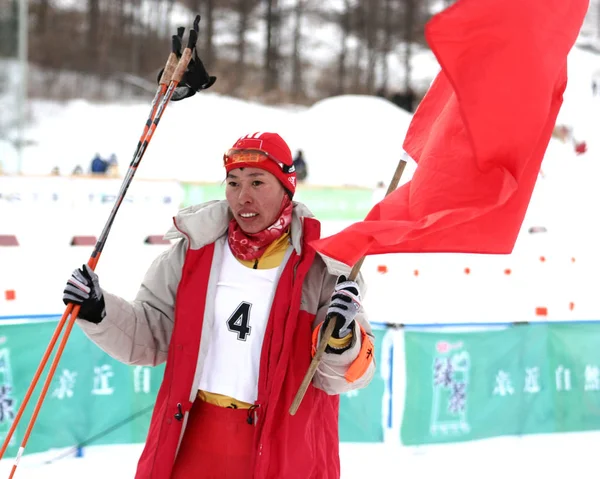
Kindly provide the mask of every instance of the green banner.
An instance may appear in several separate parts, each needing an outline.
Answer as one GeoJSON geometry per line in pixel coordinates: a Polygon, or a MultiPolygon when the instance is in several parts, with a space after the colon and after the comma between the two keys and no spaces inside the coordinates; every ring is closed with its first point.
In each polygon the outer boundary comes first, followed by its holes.
{"type": "MultiPolygon", "coordinates": [[[[26,453],[42,452],[49,449],[74,446],[98,435],[93,444],[137,443],[145,440],[153,405],[165,367],[152,368],[127,366],[111,358],[86,338],[78,327],[74,327],[27,445],[26,453]],[[125,424],[105,434],[120,422],[125,424]]],[[[0,325],[0,439],[4,440],[56,326],[55,321],[14,325],[0,325]]],[[[46,377],[47,368],[14,434],[6,456],[14,456],[21,442],[34,406],[46,377]]]]}
{"type": "MultiPolygon", "coordinates": [[[[71,447],[93,439],[92,444],[115,444],[144,443],[153,406],[164,371],[164,365],[155,368],[125,365],[109,357],[93,343],[75,325],[71,334],[28,443],[26,453],[42,452],[52,448],[71,447]]],[[[0,440],[4,440],[56,326],[54,321],[11,325],[0,324],[0,440]]],[[[355,393],[348,393],[341,398],[340,422],[340,440],[366,442],[381,441],[383,436],[382,413],[383,381],[377,374],[369,387],[355,393]]],[[[46,375],[44,374],[19,424],[6,454],[8,458],[16,455],[46,375]]],[[[381,356],[380,347],[385,331],[375,331],[376,362],[381,356]]]]}
{"type": "Polygon", "coordinates": [[[369,385],[364,389],[351,391],[340,396],[339,433],[341,442],[383,442],[384,421],[382,404],[384,395],[385,383],[380,373],[380,367],[382,355],[383,341],[386,331],[379,329],[373,329],[375,340],[374,344],[375,354],[375,359],[377,367],[374,377],[369,385]]]}
{"type": "Polygon", "coordinates": [[[369,189],[353,187],[312,187],[300,185],[299,186],[293,199],[305,203],[318,220],[354,220],[358,221],[364,219],[367,214],[373,205],[373,192],[369,189]]]}
{"type": "Polygon", "coordinates": [[[181,186],[183,193],[183,201],[182,205],[183,208],[213,200],[220,200],[225,199],[225,183],[211,184],[187,183],[182,181],[181,186]]]}
{"type": "MultiPolygon", "coordinates": [[[[310,186],[299,184],[294,199],[307,205],[314,215],[321,220],[362,220],[370,210],[373,204],[373,191],[365,188],[351,187],[324,187],[310,186]]],[[[183,195],[183,207],[189,206],[212,200],[225,199],[225,184],[210,184],[182,183],[183,195]]]]}
{"type": "Polygon", "coordinates": [[[501,436],[556,432],[595,430],[600,428],[600,354],[597,346],[600,335],[600,324],[532,324],[511,327],[503,330],[463,333],[437,333],[406,331],[405,336],[406,374],[406,398],[401,433],[402,442],[407,445],[450,442],[501,436]]]}

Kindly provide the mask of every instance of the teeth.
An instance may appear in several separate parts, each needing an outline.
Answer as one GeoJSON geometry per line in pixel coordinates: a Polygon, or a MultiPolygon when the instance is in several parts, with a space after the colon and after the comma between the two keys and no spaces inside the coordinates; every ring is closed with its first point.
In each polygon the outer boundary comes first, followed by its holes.
{"type": "Polygon", "coordinates": [[[255,213],[241,213],[240,216],[244,218],[248,218],[253,217],[258,215],[255,213]]]}

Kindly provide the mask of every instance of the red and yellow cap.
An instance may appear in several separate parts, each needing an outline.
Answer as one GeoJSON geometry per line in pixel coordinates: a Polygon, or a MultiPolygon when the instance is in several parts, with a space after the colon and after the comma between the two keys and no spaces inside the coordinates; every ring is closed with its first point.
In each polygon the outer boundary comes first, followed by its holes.
{"type": "Polygon", "coordinates": [[[291,151],[288,145],[278,133],[259,132],[241,137],[223,156],[226,173],[238,168],[251,167],[263,169],[274,175],[290,193],[293,197],[296,187],[296,175],[291,151]]]}

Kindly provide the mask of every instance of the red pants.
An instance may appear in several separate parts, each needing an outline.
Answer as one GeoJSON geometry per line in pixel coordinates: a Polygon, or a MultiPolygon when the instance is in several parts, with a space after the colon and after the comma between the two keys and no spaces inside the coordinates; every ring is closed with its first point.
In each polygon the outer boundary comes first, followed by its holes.
{"type": "Polygon", "coordinates": [[[225,408],[209,404],[197,398],[190,411],[186,429],[178,453],[170,479],[252,479],[252,446],[255,427],[247,422],[248,410],[225,408]]]}

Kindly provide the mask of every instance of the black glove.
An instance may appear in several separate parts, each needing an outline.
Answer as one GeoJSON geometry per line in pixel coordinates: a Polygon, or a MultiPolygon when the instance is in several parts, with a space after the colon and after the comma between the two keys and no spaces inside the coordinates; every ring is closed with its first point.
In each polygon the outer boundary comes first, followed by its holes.
{"type": "MultiPolygon", "coordinates": [[[[197,49],[193,47],[192,57],[180,82],[173,93],[170,101],[178,101],[193,96],[196,92],[210,88],[216,82],[216,77],[209,75],[203,63],[197,53],[197,49]]],[[[181,56],[181,40],[183,33],[181,26],[178,30],[178,34],[173,36],[173,50],[179,59],[181,56]]],[[[194,22],[194,31],[199,32],[199,26],[200,16],[198,15],[194,22]]],[[[157,81],[159,84],[164,68],[158,73],[157,81]]]]}
{"type": "Polygon", "coordinates": [[[85,263],[81,268],[74,270],[66,285],[63,296],[63,302],[66,304],[73,303],[81,306],[78,317],[96,324],[100,323],[106,314],[105,307],[105,303],[102,291],[99,285],[98,277],[92,269],[85,263]]]}
{"type": "Polygon", "coordinates": [[[332,295],[330,304],[322,330],[324,331],[329,321],[332,320],[336,321],[332,337],[339,339],[344,338],[353,331],[354,327],[355,318],[361,306],[361,299],[358,284],[354,281],[349,281],[342,274],[338,279],[332,295]]]}

